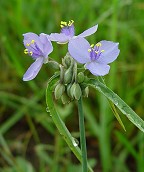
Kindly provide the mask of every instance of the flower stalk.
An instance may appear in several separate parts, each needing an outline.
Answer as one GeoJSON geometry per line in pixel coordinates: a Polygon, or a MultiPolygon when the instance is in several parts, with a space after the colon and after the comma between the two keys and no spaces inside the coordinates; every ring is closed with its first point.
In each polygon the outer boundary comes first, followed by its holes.
{"type": "Polygon", "coordinates": [[[79,101],[78,99],[78,104],[79,120],[80,136],[81,149],[82,155],[82,172],[86,172],[88,171],[87,162],[87,154],[86,143],[85,130],[84,121],[84,117],[82,103],[82,97],[80,97],[79,101]]]}

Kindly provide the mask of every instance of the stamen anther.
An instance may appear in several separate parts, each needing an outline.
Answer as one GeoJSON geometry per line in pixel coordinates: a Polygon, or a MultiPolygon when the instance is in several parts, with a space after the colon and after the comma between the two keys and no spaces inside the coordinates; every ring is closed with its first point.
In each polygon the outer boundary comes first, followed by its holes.
{"type": "Polygon", "coordinates": [[[25,49],[24,52],[24,54],[28,54],[28,49],[25,49]]]}
{"type": "Polygon", "coordinates": [[[29,52],[32,57],[33,53],[33,52],[31,51],[29,52]]]}
{"type": "Polygon", "coordinates": [[[93,48],[94,47],[94,43],[93,45],[92,43],[90,47],[93,48]]]}
{"type": "Polygon", "coordinates": [[[75,22],[72,20],[70,20],[68,24],[68,26],[70,26],[75,22]]]}
{"type": "Polygon", "coordinates": [[[102,44],[100,42],[95,45],[98,47],[100,47],[102,44]]]}
{"type": "Polygon", "coordinates": [[[31,40],[31,44],[34,44],[35,40],[31,40]]]}

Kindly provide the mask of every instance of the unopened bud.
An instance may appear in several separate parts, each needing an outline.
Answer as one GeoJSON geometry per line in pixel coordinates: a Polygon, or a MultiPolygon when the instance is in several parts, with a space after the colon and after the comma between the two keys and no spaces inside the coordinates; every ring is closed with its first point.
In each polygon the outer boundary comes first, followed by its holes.
{"type": "Polygon", "coordinates": [[[69,53],[66,54],[66,55],[62,60],[63,65],[67,68],[71,65],[71,57],[69,53]]]}
{"type": "Polygon", "coordinates": [[[48,65],[52,68],[56,69],[56,70],[60,69],[59,64],[57,62],[53,61],[48,61],[48,65]]]}
{"type": "Polygon", "coordinates": [[[71,82],[70,84],[67,85],[67,95],[71,98],[73,98],[71,95],[70,91],[72,86],[71,82]]]}
{"type": "Polygon", "coordinates": [[[82,92],[82,96],[84,97],[88,97],[89,92],[89,88],[87,87],[83,89],[82,92]]]}
{"type": "Polygon", "coordinates": [[[69,103],[70,101],[70,99],[67,94],[63,94],[61,97],[61,100],[63,104],[69,103]]]}
{"type": "Polygon", "coordinates": [[[81,73],[78,73],[77,77],[77,81],[78,83],[82,83],[83,82],[85,77],[83,73],[84,72],[79,72],[81,73]]]}
{"type": "Polygon", "coordinates": [[[61,97],[63,94],[65,90],[65,86],[63,84],[59,83],[55,88],[54,94],[56,99],[62,98],[61,97]]]}
{"type": "Polygon", "coordinates": [[[64,83],[67,84],[71,82],[72,78],[72,68],[70,66],[69,70],[68,68],[64,74],[64,83]]]}
{"type": "Polygon", "coordinates": [[[79,100],[82,94],[81,89],[79,84],[76,84],[76,86],[74,96],[76,100],[79,100]]]}
{"type": "Polygon", "coordinates": [[[74,94],[76,86],[76,83],[75,83],[71,86],[70,91],[70,95],[73,99],[74,98],[74,94]]]}
{"type": "Polygon", "coordinates": [[[68,58],[65,58],[65,63],[68,67],[69,65],[70,67],[71,61],[70,57],[66,57],[68,58]]]}
{"type": "Polygon", "coordinates": [[[70,91],[71,96],[77,100],[79,100],[82,94],[80,86],[78,83],[74,83],[71,88],[70,91]]]}

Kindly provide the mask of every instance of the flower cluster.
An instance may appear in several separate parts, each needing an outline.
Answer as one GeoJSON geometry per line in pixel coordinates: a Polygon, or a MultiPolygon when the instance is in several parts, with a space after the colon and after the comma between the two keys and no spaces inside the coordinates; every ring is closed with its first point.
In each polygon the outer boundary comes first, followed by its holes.
{"type": "Polygon", "coordinates": [[[118,43],[103,40],[94,45],[94,44],[90,45],[88,41],[84,38],[93,34],[97,31],[98,25],[96,25],[86,30],[80,34],[76,36],[75,37],[74,21],[72,20],[68,22],[61,21],[61,32],[59,33],[51,33],[50,35],[42,33],[38,35],[34,33],[30,33],[23,34],[24,38],[23,42],[25,47],[24,53],[27,54],[32,57],[33,60],[36,60],[32,64],[28,69],[24,75],[23,78],[24,81],[28,81],[34,79],[37,75],[41,68],[43,64],[47,63],[49,59],[48,58],[49,54],[53,51],[53,47],[51,41],[55,41],[59,44],[64,44],[68,43],[68,50],[70,55],[73,59],[79,63],[84,64],[85,64],[84,67],[90,71],[93,75],[98,76],[102,76],[106,75],[109,71],[110,67],[108,64],[112,62],[116,59],[119,54],[120,50],[118,48],[118,43]]]}

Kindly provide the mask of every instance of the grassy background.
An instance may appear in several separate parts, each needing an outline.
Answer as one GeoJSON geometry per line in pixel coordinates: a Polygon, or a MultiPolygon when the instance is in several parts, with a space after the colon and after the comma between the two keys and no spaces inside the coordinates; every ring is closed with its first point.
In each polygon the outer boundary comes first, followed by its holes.
{"type": "MultiPolygon", "coordinates": [[[[48,113],[46,113],[45,94],[46,83],[54,71],[45,65],[35,79],[29,82],[22,82],[22,76],[32,62],[31,58],[23,53],[24,47],[22,42],[23,40],[22,34],[28,32],[34,32],[38,34],[42,32],[49,34],[52,32],[59,32],[60,28],[59,25],[61,20],[67,21],[71,19],[75,21],[76,34],[80,33],[86,29],[98,23],[99,27],[96,34],[87,39],[92,43],[102,40],[109,40],[119,42],[119,46],[121,51],[117,60],[111,66],[111,71],[105,78],[107,85],[113,90],[143,118],[144,96],[144,36],[144,4],[143,0],[91,0],[87,1],[81,0],[30,0],[0,0],[0,171],[5,172],[67,172],[80,171],[80,167],[78,162],[69,149],[57,131],[48,113]]],[[[84,108],[86,121],[86,127],[88,154],[89,160],[96,172],[102,171],[105,172],[113,171],[118,172],[131,172],[133,171],[144,172],[144,135],[121,114],[120,114],[126,127],[127,132],[124,132],[114,117],[106,99],[94,90],[90,90],[90,94],[88,99],[84,99],[84,108]]],[[[79,140],[77,108],[75,102],[65,106],[58,104],[57,108],[70,131],[75,138],[79,140]]],[[[60,62],[67,51],[66,46],[58,45],[54,43],[54,50],[51,57],[60,62]]]]}

